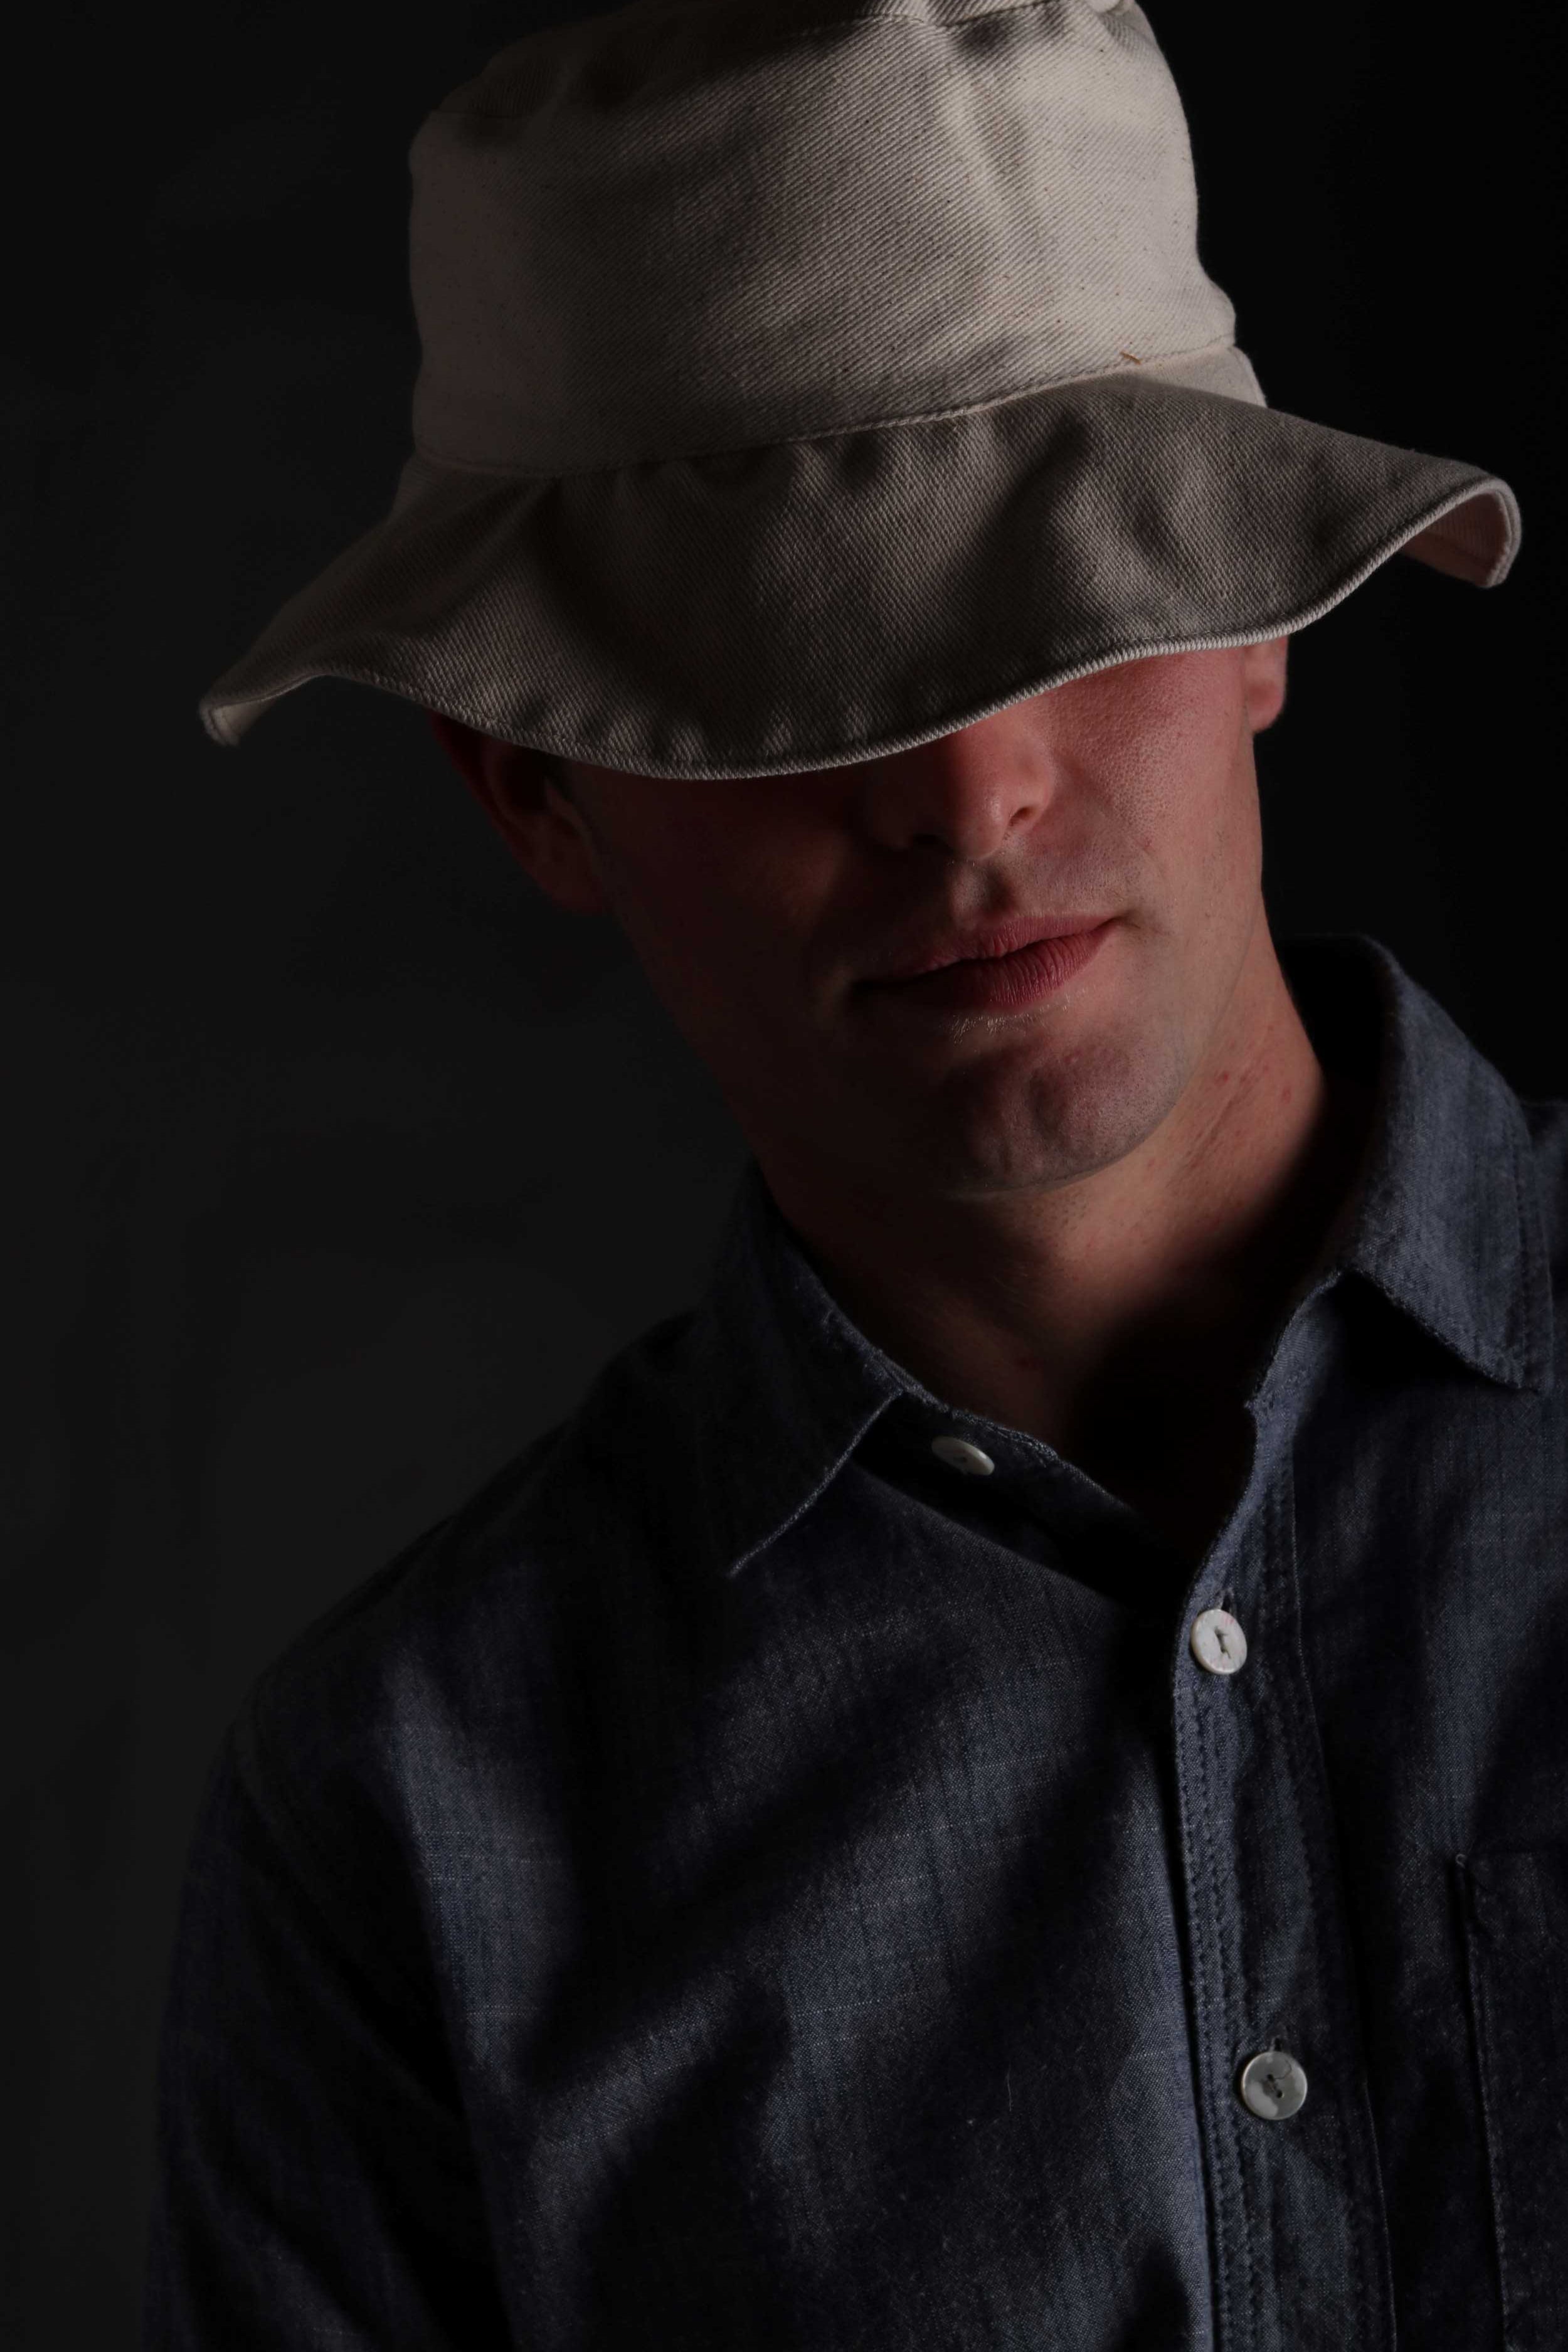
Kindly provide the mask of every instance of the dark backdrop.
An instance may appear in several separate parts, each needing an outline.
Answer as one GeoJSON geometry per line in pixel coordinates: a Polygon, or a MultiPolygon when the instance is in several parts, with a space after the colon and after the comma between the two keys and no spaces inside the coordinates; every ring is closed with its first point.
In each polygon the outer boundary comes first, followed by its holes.
{"type": "MultiPolygon", "coordinates": [[[[12,1388],[4,1479],[5,1854],[4,2337],[20,2352],[135,2342],[150,2168],[154,2042],[185,1844],[206,1763],[246,1685],[289,1638],[570,1407],[607,1355],[696,1294],[743,1146],[610,926],[557,914],[510,864],[411,708],[363,688],[318,683],[284,700],[237,751],[205,739],[195,699],[286,596],[385,509],[404,451],[416,346],[406,295],[406,146],[426,109],[541,13],[457,0],[413,10],[216,0],[174,19],[93,1],[9,39],[0,594],[9,914],[3,933],[12,1388]]],[[[1521,497],[1526,536],[1510,581],[1485,595],[1398,558],[1293,644],[1289,708],[1258,746],[1276,929],[1367,929],[1384,939],[1525,1094],[1568,1094],[1559,871],[1552,856],[1568,475],[1558,439],[1564,81],[1561,14],[1499,9],[1462,57],[1377,0],[1321,11],[1148,0],[1188,107],[1199,173],[1201,243],[1273,405],[1500,470],[1521,497]]]]}

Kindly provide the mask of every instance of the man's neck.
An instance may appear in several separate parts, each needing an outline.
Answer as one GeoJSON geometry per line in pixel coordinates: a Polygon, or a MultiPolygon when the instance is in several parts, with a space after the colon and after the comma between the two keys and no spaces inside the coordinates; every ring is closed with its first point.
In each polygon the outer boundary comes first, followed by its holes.
{"type": "Polygon", "coordinates": [[[1228,1037],[1219,1070],[1211,1055],[1158,1131],[1121,1161],[1065,1186],[957,1202],[875,1187],[829,1195],[763,1163],[771,1190],[835,1297],[863,1331],[944,1402],[1042,1437],[1089,1469],[1124,1467],[1123,1487],[1164,1476],[1161,1465],[1236,1419],[1259,1346],[1314,1259],[1361,1160],[1370,1105],[1369,1090],[1323,1071],[1268,944],[1264,980],[1245,1041],[1228,1037]]]}

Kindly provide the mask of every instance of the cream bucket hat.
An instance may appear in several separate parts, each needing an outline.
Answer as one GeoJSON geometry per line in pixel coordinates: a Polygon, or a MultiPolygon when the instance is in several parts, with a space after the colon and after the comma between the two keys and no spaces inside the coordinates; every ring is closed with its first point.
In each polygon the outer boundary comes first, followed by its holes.
{"type": "Polygon", "coordinates": [[[921,743],[1095,669],[1145,655],[1247,644],[1297,630],[1326,614],[1395,551],[1483,588],[1507,577],[1522,529],[1514,491],[1479,467],[1368,439],[1270,408],[1235,334],[1234,307],[1198,260],[1196,194],[1184,110],[1146,14],[1133,0],[637,0],[520,39],[435,108],[412,142],[411,287],[421,346],[409,455],[389,511],[288,601],[199,703],[212,738],[234,745],[278,698],[319,677],[359,681],[555,756],[652,776],[761,775],[826,767],[921,743]]]}

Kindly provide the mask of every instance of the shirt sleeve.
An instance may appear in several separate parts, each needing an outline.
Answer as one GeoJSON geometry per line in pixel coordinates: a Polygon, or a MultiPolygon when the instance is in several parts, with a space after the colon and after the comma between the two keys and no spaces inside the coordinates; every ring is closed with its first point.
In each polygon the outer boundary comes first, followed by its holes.
{"type": "Polygon", "coordinates": [[[315,1809],[308,1829],[265,1767],[251,1708],[228,1729],[211,1769],[185,1865],[158,2053],[155,2166],[143,2304],[143,2352],[484,2352],[515,2345],[500,2294],[479,2186],[431,1973],[421,1966],[417,1908],[395,1837],[370,1803],[356,1820],[340,1798],[315,1809]]]}

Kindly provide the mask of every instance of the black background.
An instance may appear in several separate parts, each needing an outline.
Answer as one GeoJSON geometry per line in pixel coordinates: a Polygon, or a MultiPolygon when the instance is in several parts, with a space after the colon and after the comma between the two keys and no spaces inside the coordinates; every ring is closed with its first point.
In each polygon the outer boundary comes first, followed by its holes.
{"type": "MultiPolygon", "coordinates": [[[[0,508],[6,918],[3,931],[12,1392],[4,1483],[5,2021],[4,2336],[19,2352],[136,2341],[151,2154],[154,2042],[185,1845],[208,1760],[246,1686],[289,1637],[569,1408],[606,1356],[695,1295],[744,1147],[613,927],[557,913],[511,866],[411,706],[332,682],[290,695],[233,751],[202,734],[195,701],[291,592],[386,509],[404,453],[417,348],[406,289],[407,145],[430,106],[545,13],[447,1],[420,12],[216,1],[168,21],[99,2],[9,38],[0,508]]],[[[1568,1094],[1556,814],[1566,470],[1559,437],[1564,79],[1560,11],[1471,15],[1462,53],[1375,0],[1313,11],[1149,1],[1189,113],[1200,189],[1200,246],[1273,406],[1498,470],[1520,494],[1525,541],[1508,583],[1486,594],[1397,557],[1293,645],[1288,711],[1258,746],[1275,931],[1363,929],[1382,938],[1526,1096],[1568,1094]]]]}

